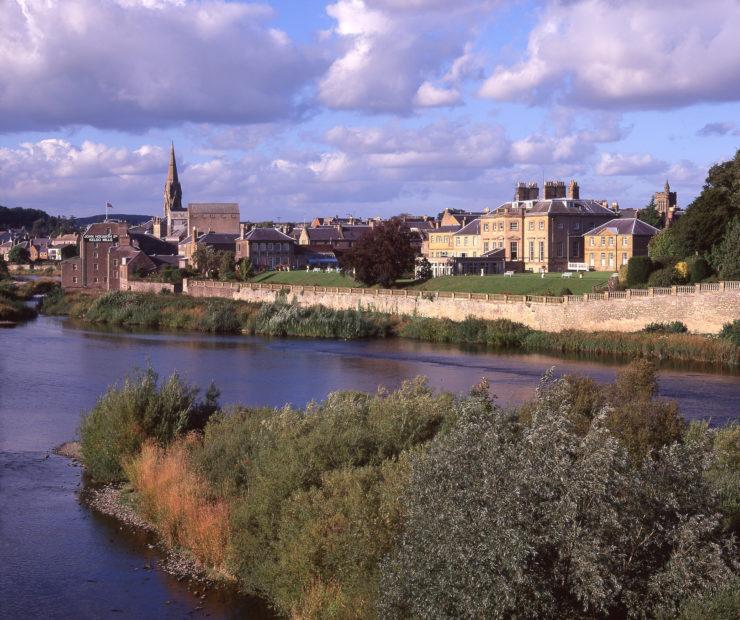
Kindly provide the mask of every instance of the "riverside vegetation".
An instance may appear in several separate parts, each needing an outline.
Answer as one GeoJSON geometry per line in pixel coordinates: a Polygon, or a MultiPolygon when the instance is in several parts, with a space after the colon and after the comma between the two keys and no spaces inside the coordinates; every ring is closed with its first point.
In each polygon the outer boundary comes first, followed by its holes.
{"type": "Polygon", "coordinates": [[[463,395],[433,392],[422,378],[407,382],[395,392],[338,392],[305,407],[218,409],[214,387],[202,398],[175,375],[161,383],[151,370],[141,372],[110,388],[81,422],[80,434],[84,466],[94,481],[126,483],[135,507],[149,518],[169,544],[186,550],[216,574],[268,599],[277,610],[293,618],[418,618],[437,617],[606,618],[625,617],[732,618],[740,608],[736,536],[740,528],[740,426],[713,429],[704,423],[685,424],[675,404],[656,399],[655,367],[640,359],[621,372],[613,385],[603,386],[583,377],[543,378],[534,398],[519,409],[503,410],[491,398],[485,381],[463,395]]]}
{"type": "Polygon", "coordinates": [[[44,300],[42,312],[49,314],[63,314],[86,322],[129,328],[137,328],[204,331],[215,333],[245,333],[276,336],[297,336],[345,339],[394,336],[427,341],[483,345],[505,349],[558,354],[579,354],[620,358],[646,357],[651,359],[698,363],[733,368],[740,365],[740,350],[736,335],[740,322],[728,325],[719,337],[682,333],[681,326],[656,324],[641,333],[585,332],[571,330],[555,333],[539,331],[509,320],[486,320],[470,318],[460,322],[411,316],[397,316],[357,310],[334,310],[320,306],[303,308],[285,298],[270,304],[257,304],[219,298],[196,298],[182,295],[112,292],[97,296],[79,293],[65,295],[58,288],[51,291],[44,300]]]}

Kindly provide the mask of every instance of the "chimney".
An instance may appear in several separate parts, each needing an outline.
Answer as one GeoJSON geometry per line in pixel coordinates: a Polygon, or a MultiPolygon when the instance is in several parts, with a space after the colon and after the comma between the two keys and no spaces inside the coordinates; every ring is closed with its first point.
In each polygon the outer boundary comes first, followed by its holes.
{"type": "Polygon", "coordinates": [[[531,182],[528,186],[528,200],[539,200],[539,188],[537,182],[531,182]]]}
{"type": "Polygon", "coordinates": [[[565,185],[563,181],[547,181],[545,184],[545,190],[544,198],[547,199],[565,198],[566,192],[565,185]]]}
{"type": "Polygon", "coordinates": [[[568,191],[567,198],[576,200],[580,198],[579,191],[579,185],[575,180],[571,180],[568,187],[568,191]]]}
{"type": "Polygon", "coordinates": [[[617,201],[612,201],[611,205],[611,209],[616,213],[620,212],[619,211],[619,206],[617,201]]]}
{"type": "Polygon", "coordinates": [[[245,236],[247,232],[248,225],[245,223],[240,223],[240,239],[245,239],[245,236]]]}
{"type": "Polygon", "coordinates": [[[516,186],[515,193],[515,201],[521,201],[528,200],[528,189],[524,182],[518,182],[516,186]]]}

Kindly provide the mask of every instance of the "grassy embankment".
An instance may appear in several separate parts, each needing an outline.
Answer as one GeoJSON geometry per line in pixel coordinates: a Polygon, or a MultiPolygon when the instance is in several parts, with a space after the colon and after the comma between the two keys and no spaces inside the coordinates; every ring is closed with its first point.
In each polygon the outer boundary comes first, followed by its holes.
{"type": "Polygon", "coordinates": [[[127,482],[133,504],[147,516],[170,545],[187,550],[215,574],[235,580],[244,591],[264,596],[281,612],[293,618],[511,617],[689,617],[702,609],[733,610],[737,581],[730,547],[720,551],[738,525],[740,463],[737,456],[740,427],[712,430],[696,423],[687,429],[674,404],[654,400],[655,370],[643,361],[625,370],[611,387],[580,378],[544,381],[534,400],[515,412],[503,412],[489,400],[484,384],[462,396],[434,392],[418,379],[391,393],[338,392],[303,409],[239,408],[218,414],[214,389],[202,400],[175,376],[160,386],[151,370],[108,390],[81,423],[82,458],[88,474],[100,482],[127,482]],[[608,577],[609,587],[583,590],[583,578],[592,574],[608,577]],[[629,546],[630,562],[622,562],[619,541],[629,546]],[[656,538],[646,545],[645,532],[652,529],[656,538]],[[610,545],[611,552],[597,552],[598,545],[610,545]],[[499,579],[480,579],[480,575],[500,575],[499,579]]]}
{"type": "MultiPolygon", "coordinates": [[[[516,274],[510,278],[502,275],[490,276],[447,276],[434,278],[421,283],[412,281],[400,281],[397,286],[411,290],[432,291],[540,295],[560,295],[566,287],[573,294],[582,294],[592,292],[594,286],[604,285],[607,281],[610,274],[595,272],[587,272],[580,279],[577,275],[565,280],[559,273],[545,274],[544,279],[538,274],[516,274]]],[[[338,273],[332,273],[301,271],[267,272],[253,278],[253,282],[310,286],[341,287],[362,287],[363,285],[352,278],[338,273]]]]}
{"type": "Polygon", "coordinates": [[[733,368],[740,365],[740,348],[729,330],[724,337],[710,337],[685,333],[631,333],[566,331],[560,333],[542,332],[508,320],[489,321],[471,318],[461,322],[417,317],[403,317],[353,310],[333,310],[323,307],[301,308],[287,301],[260,305],[226,299],[116,292],[98,296],[79,294],[66,295],[56,292],[45,299],[42,311],[49,314],[62,314],[91,323],[133,328],[203,331],[213,333],[245,333],[276,336],[296,336],[345,339],[394,336],[434,342],[487,345],[495,348],[557,354],[578,354],[627,359],[639,356],[657,360],[699,363],[733,368]]]}

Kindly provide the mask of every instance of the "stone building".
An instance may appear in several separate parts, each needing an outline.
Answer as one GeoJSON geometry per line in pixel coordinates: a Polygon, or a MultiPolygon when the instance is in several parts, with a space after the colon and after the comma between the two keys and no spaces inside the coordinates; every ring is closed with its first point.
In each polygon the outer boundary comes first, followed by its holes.
{"type": "Polygon", "coordinates": [[[566,271],[570,262],[583,262],[582,234],[586,231],[591,230],[615,217],[615,213],[600,201],[580,198],[580,191],[577,183],[572,180],[567,189],[563,181],[547,181],[544,188],[544,198],[539,198],[539,189],[536,183],[518,183],[513,200],[480,217],[481,243],[483,253],[496,249],[504,249],[507,270],[522,271],[566,271]]]}
{"type": "Polygon", "coordinates": [[[655,208],[657,212],[661,217],[665,228],[670,227],[681,214],[681,210],[677,206],[677,193],[670,191],[670,185],[666,179],[663,191],[654,193],[654,198],[655,208]]]}
{"type": "Polygon", "coordinates": [[[238,261],[244,258],[249,258],[255,269],[261,270],[282,268],[287,269],[296,269],[297,265],[295,249],[296,243],[294,239],[274,228],[253,228],[247,232],[243,232],[236,242],[236,260],[238,261]]]}
{"type": "Polygon", "coordinates": [[[174,145],[171,144],[170,156],[167,177],[164,189],[164,200],[163,204],[164,214],[164,219],[156,222],[159,228],[155,233],[160,237],[177,236],[184,233],[187,225],[187,211],[182,205],[182,189],[179,181],[175,156],[174,145]]]}
{"type": "Polygon", "coordinates": [[[611,220],[584,234],[584,241],[586,261],[590,269],[597,271],[615,271],[622,265],[626,265],[630,258],[634,256],[648,256],[648,244],[651,238],[660,231],[656,228],[636,218],[620,218],[611,220]]]}
{"type": "Polygon", "coordinates": [[[194,229],[204,233],[210,232],[238,236],[240,232],[240,212],[238,203],[189,203],[187,211],[187,234],[191,236],[194,229]]]}

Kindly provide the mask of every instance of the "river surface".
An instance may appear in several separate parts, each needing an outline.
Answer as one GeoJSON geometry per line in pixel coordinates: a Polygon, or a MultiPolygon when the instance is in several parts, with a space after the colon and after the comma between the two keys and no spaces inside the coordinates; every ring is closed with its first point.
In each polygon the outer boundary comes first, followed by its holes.
{"type": "MultiPolygon", "coordinates": [[[[175,618],[208,616],[214,618],[270,618],[269,611],[258,601],[226,592],[211,593],[202,600],[187,586],[156,568],[160,558],[150,539],[90,510],[80,499],[81,470],[49,450],[75,436],[81,412],[90,407],[107,386],[135,368],[150,365],[164,377],[176,369],[184,378],[205,388],[212,379],[221,388],[221,402],[279,406],[287,402],[300,406],[339,388],[372,391],[380,385],[393,389],[406,379],[424,374],[434,388],[460,393],[487,376],[501,405],[517,404],[530,397],[544,371],[555,365],[557,374],[579,373],[603,382],[611,381],[620,365],[528,355],[511,355],[403,340],[338,341],[156,333],[126,333],[78,327],[63,318],[41,317],[22,326],[0,331],[0,618],[175,618]]],[[[713,424],[722,424],[740,415],[740,376],[666,367],[660,371],[660,396],[677,400],[685,417],[710,419],[713,424]]]]}

